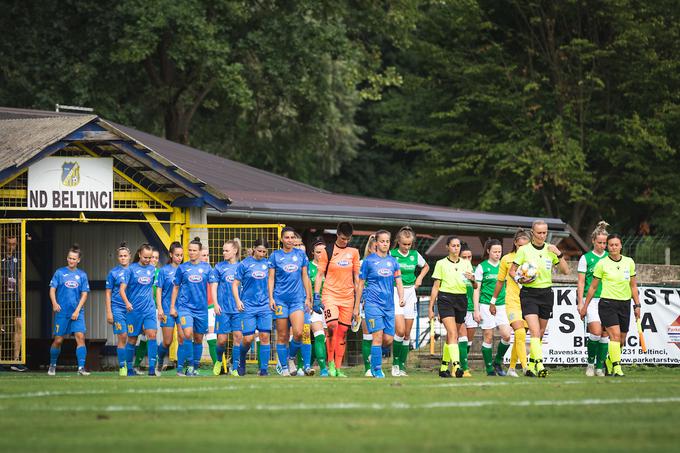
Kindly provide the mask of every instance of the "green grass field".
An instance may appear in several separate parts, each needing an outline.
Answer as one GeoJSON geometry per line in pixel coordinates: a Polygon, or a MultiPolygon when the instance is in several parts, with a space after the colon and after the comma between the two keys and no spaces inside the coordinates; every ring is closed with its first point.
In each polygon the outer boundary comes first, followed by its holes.
{"type": "Polygon", "coordinates": [[[51,378],[44,374],[0,373],[0,450],[5,451],[120,451],[258,451],[271,448],[281,451],[419,451],[423,450],[492,451],[562,450],[589,449],[593,451],[674,450],[680,440],[678,421],[680,401],[680,368],[626,368],[626,378],[585,378],[582,369],[554,370],[547,379],[481,377],[444,380],[429,372],[413,372],[411,377],[377,380],[361,377],[359,369],[350,370],[350,379],[331,379],[269,376],[177,378],[170,373],[160,378],[120,378],[113,373],[95,373],[89,377],[78,377],[72,372],[62,372],[51,378]]]}

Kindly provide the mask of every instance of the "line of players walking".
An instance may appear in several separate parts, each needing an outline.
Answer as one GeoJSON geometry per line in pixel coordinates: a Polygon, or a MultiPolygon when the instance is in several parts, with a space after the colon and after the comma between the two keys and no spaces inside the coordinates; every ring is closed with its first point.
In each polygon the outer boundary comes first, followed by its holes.
{"type": "MultiPolygon", "coordinates": [[[[318,363],[321,377],[347,377],[342,369],[348,329],[363,330],[362,351],[367,375],[383,379],[382,360],[384,348],[393,348],[392,376],[405,376],[412,324],[417,314],[417,290],[430,268],[413,246],[415,234],[409,226],[398,230],[392,247],[392,233],[382,229],[370,237],[362,262],[357,249],[348,246],[354,230],[349,222],[339,223],[335,242],[327,245],[321,239],[313,244],[311,261],[299,246],[300,238],[291,227],[282,229],[280,248],[267,257],[269,245],[265,239],[256,239],[248,256],[240,262],[241,251],[238,240],[227,241],[222,245],[223,260],[212,267],[200,257],[205,249],[197,237],[189,243],[186,262],[181,244],[173,243],[169,249],[169,262],[158,270],[152,263],[153,248],[143,243],[133,255],[125,243],[117,249],[118,264],[106,277],[107,317],[116,335],[119,375],[137,375],[133,365],[138,337],[143,333],[148,339],[149,375],[159,376],[177,328],[177,376],[196,376],[203,351],[203,337],[208,331],[208,295],[214,302],[216,345],[215,375],[227,367],[231,376],[244,376],[247,356],[257,336],[259,343],[258,375],[267,376],[271,350],[270,335],[275,321],[277,370],[282,375],[314,375],[313,360],[318,363]],[[233,337],[230,366],[223,365],[229,334],[233,337]],[[159,324],[163,338],[160,344],[156,339],[159,324]]],[[[485,245],[485,260],[473,270],[470,250],[455,235],[446,239],[448,256],[436,262],[428,311],[431,321],[437,316],[447,331],[439,374],[442,378],[471,376],[467,356],[476,328],[481,327],[483,334],[482,354],[487,375],[518,376],[515,368],[518,360],[526,376],[546,377],[541,341],[553,311],[552,267],[566,274],[570,270],[559,249],[546,242],[548,230],[546,222],[535,221],[530,232],[521,229],[514,235],[512,252],[503,256],[500,240],[489,240],[485,245]],[[510,367],[505,371],[501,364],[507,350],[511,348],[510,367]],[[493,335],[497,328],[501,338],[494,358],[493,335]],[[530,335],[528,359],[526,348],[526,331],[530,335]]],[[[579,261],[578,311],[589,323],[587,376],[604,375],[606,367],[614,376],[623,376],[619,360],[630,317],[630,302],[633,298],[635,318],[639,317],[634,261],[621,255],[621,237],[608,234],[602,221],[591,237],[595,248],[579,261]]],[[[86,375],[85,323],[83,309],[90,289],[86,273],[78,268],[82,253],[76,244],[67,252],[67,265],[57,270],[50,283],[50,296],[55,314],[55,327],[48,374],[54,375],[64,335],[74,334],[79,375],[86,375]]]]}

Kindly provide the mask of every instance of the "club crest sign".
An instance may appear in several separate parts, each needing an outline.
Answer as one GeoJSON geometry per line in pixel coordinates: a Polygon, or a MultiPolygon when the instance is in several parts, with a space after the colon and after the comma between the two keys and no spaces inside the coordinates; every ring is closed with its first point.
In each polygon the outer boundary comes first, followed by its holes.
{"type": "Polygon", "coordinates": [[[27,202],[29,210],[76,211],[113,211],[113,158],[67,157],[47,157],[30,166],[28,172],[28,181],[27,202]]]}

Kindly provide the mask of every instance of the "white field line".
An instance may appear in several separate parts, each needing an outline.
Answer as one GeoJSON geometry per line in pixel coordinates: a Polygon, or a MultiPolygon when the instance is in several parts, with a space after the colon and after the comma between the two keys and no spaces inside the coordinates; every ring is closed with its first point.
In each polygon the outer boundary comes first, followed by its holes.
{"type": "MultiPolygon", "coordinates": [[[[422,409],[475,408],[492,406],[505,407],[586,406],[602,405],[657,404],[676,403],[680,402],[680,397],[662,397],[658,398],[626,398],[604,399],[551,400],[519,401],[486,400],[460,401],[446,401],[414,404],[406,403],[392,403],[388,404],[374,403],[353,402],[322,404],[299,404],[279,405],[249,404],[216,404],[152,405],[147,407],[138,405],[109,405],[100,407],[86,406],[44,406],[12,407],[12,411],[87,412],[136,412],[159,411],[174,412],[197,411],[224,411],[228,412],[253,411],[271,412],[288,411],[333,410],[399,410],[422,409]]],[[[0,405],[0,410],[10,409],[0,405]]]]}

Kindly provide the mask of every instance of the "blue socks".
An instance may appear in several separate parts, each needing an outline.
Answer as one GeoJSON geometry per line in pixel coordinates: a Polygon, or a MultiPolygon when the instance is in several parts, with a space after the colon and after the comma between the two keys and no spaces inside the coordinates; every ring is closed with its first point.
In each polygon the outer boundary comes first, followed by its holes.
{"type": "Polygon", "coordinates": [[[260,360],[260,370],[265,371],[267,370],[269,362],[271,347],[270,343],[266,345],[260,344],[259,358],[260,360]]]}
{"type": "MultiPolygon", "coordinates": [[[[287,369],[288,367],[288,347],[284,344],[277,344],[276,347],[277,354],[279,363],[281,367],[287,369]]],[[[294,357],[292,343],[291,345],[291,356],[294,357]]],[[[260,353],[262,357],[262,350],[261,348],[260,353]]]]}
{"type": "Polygon", "coordinates": [[[78,368],[83,368],[85,367],[86,357],[87,351],[86,346],[80,346],[76,348],[76,354],[78,366],[78,368]]]}
{"type": "Polygon", "coordinates": [[[158,347],[158,362],[162,364],[168,352],[168,348],[166,347],[161,343],[158,347]]]}
{"type": "Polygon", "coordinates": [[[239,357],[240,359],[239,365],[242,367],[245,365],[246,357],[250,349],[251,345],[246,346],[248,347],[241,346],[240,351],[239,357]]]}
{"type": "Polygon", "coordinates": [[[226,351],[226,344],[224,345],[217,344],[216,347],[216,361],[221,363],[223,360],[224,355],[226,351]]]}
{"type": "Polygon", "coordinates": [[[156,366],[158,350],[158,344],[156,339],[149,339],[147,344],[147,348],[149,367],[149,374],[155,374],[155,370],[156,366]]]}
{"type": "Polygon", "coordinates": [[[233,370],[237,370],[241,362],[241,346],[239,345],[234,345],[232,349],[232,368],[233,370]]]}
{"type": "Polygon", "coordinates": [[[194,352],[195,350],[193,341],[188,341],[190,340],[185,339],[183,345],[184,345],[185,353],[185,359],[188,367],[193,367],[194,361],[194,352]]]}
{"type": "Polygon", "coordinates": [[[293,340],[290,343],[290,357],[294,357],[293,358],[297,357],[298,351],[300,351],[302,345],[299,341],[293,340]]]}
{"type": "Polygon", "coordinates": [[[178,373],[182,373],[184,368],[184,364],[186,359],[185,356],[184,343],[180,344],[178,344],[177,353],[177,371],[178,373]]]}
{"type": "Polygon", "coordinates": [[[51,347],[50,350],[50,366],[56,366],[58,358],[60,354],[61,348],[57,348],[51,347]]]}
{"type": "Polygon", "coordinates": [[[121,348],[117,348],[117,356],[119,367],[120,368],[122,368],[126,366],[126,351],[125,347],[121,348]]]}
{"type": "Polygon", "coordinates": [[[310,368],[311,366],[312,345],[311,344],[302,343],[301,348],[301,352],[305,369],[310,368]]]}
{"type": "Polygon", "coordinates": [[[136,345],[129,343],[127,343],[125,348],[126,358],[127,367],[128,371],[133,370],[133,366],[135,355],[136,349],[136,345]]]}
{"type": "Polygon", "coordinates": [[[371,347],[371,355],[370,359],[371,363],[371,367],[373,371],[381,370],[382,360],[382,347],[373,345],[371,347]]]}
{"type": "Polygon", "coordinates": [[[202,356],[203,349],[203,345],[202,341],[200,342],[194,342],[193,345],[193,364],[194,368],[198,369],[200,367],[200,363],[202,356]]]}

